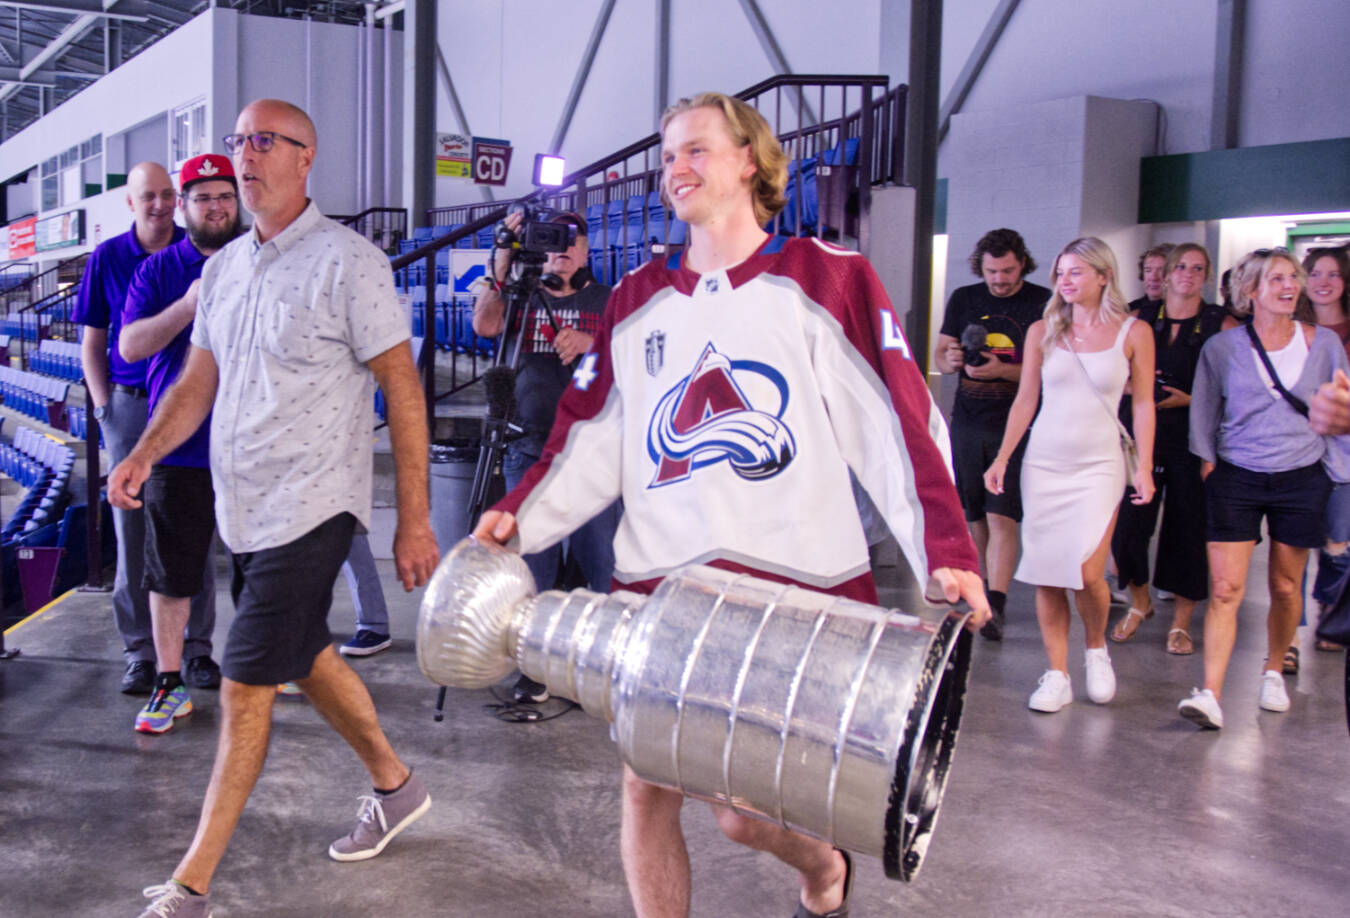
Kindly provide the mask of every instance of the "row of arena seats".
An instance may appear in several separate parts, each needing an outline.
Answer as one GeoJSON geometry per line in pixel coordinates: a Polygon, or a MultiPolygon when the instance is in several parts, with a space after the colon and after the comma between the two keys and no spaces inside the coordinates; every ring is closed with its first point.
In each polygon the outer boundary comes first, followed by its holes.
{"type": "MultiPolygon", "coordinates": [[[[87,439],[88,431],[88,418],[86,406],[68,405],[66,411],[69,431],[74,438],[81,440],[87,439]]],[[[106,448],[106,442],[103,436],[102,428],[100,426],[100,437],[99,448],[106,448]]]]}
{"type": "Polygon", "coordinates": [[[8,408],[19,412],[60,430],[68,430],[66,406],[69,383],[46,376],[0,365],[0,400],[8,408]]]}
{"type": "Polygon", "coordinates": [[[18,427],[11,445],[0,443],[0,470],[29,490],[0,531],[5,541],[12,541],[18,537],[35,531],[45,524],[57,520],[69,498],[69,482],[75,463],[74,450],[27,427],[18,427]]]}
{"type": "Polygon", "coordinates": [[[0,319],[0,332],[15,338],[20,337],[27,341],[36,341],[49,337],[53,316],[50,312],[37,313],[31,312],[10,312],[0,319]]]}
{"type": "Polygon", "coordinates": [[[83,379],[80,342],[59,341],[51,339],[45,339],[40,342],[38,350],[28,354],[28,369],[41,374],[77,383],[83,379]]]}
{"type": "MultiPolygon", "coordinates": [[[[472,327],[473,297],[454,297],[450,302],[438,300],[434,305],[434,345],[437,350],[466,354],[475,352],[484,356],[494,355],[496,348],[496,339],[479,336],[474,333],[472,327]]],[[[420,338],[425,337],[425,288],[418,288],[412,292],[412,331],[414,336],[420,338]]]]}

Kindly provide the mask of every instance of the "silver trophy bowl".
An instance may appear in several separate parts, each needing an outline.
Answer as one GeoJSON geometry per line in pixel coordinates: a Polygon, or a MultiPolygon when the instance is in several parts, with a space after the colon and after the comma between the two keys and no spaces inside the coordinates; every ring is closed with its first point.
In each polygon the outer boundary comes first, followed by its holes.
{"type": "Polygon", "coordinates": [[[964,613],[926,609],[911,615],[793,586],[702,566],[685,567],[666,577],[652,595],[550,591],[535,595],[529,570],[518,555],[465,538],[442,559],[424,597],[418,623],[417,650],[420,669],[438,685],[483,689],[517,669],[612,726],[621,757],[642,779],[772,822],[851,851],[881,858],[888,877],[909,881],[922,865],[939,809],[962,713],[971,654],[964,613]]]}

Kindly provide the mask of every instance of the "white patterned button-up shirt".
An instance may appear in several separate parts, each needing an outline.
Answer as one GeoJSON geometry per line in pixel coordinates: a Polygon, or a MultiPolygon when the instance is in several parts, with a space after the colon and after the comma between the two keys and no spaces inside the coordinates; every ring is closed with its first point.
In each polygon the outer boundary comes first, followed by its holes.
{"type": "Polygon", "coordinates": [[[206,262],[191,343],[211,352],[220,372],[212,418],[210,458],[220,536],[232,552],[244,553],[288,544],[337,514],[350,511],[365,528],[370,524],[373,465],[373,375],[365,363],[410,337],[409,324],[396,299],[387,257],[363,237],[320,214],[312,200],[303,213],[270,241],[260,244],[255,230],[230,243],[206,262]]]}

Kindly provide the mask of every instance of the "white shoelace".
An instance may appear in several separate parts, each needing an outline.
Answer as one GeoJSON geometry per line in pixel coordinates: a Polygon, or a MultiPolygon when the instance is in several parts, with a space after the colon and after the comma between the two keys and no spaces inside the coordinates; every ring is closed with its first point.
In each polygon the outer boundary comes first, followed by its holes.
{"type": "Polygon", "coordinates": [[[381,834],[387,832],[388,828],[379,798],[374,795],[363,795],[359,798],[360,804],[358,815],[358,823],[378,823],[381,834]]]}
{"type": "Polygon", "coordinates": [[[147,911],[165,918],[171,916],[173,908],[180,902],[187,898],[187,892],[178,884],[171,880],[161,885],[151,886],[143,889],[143,896],[156,900],[148,906],[147,911]]]}

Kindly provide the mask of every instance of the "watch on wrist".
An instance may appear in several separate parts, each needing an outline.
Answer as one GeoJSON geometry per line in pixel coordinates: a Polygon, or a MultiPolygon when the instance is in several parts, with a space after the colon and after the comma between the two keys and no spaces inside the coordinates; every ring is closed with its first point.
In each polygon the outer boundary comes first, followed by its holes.
{"type": "Polygon", "coordinates": [[[93,415],[95,419],[101,422],[106,417],[106,404],[104,405],[95,405],[93,411],[93,415]]]}

